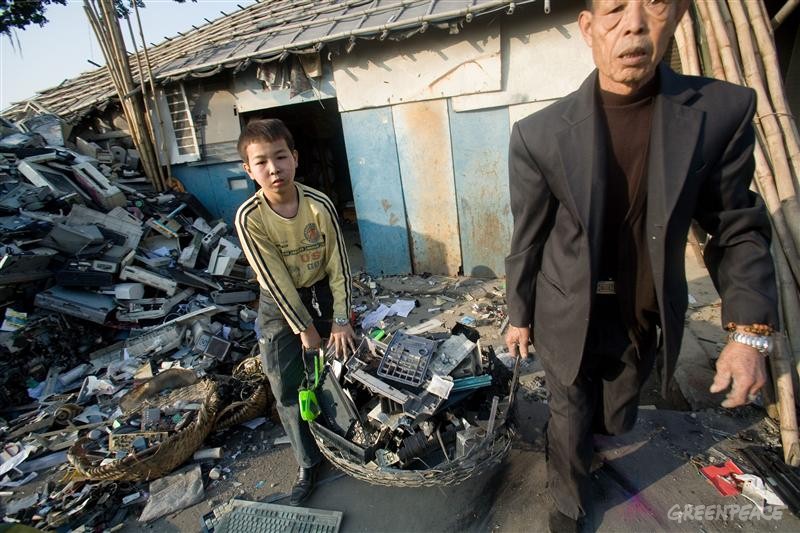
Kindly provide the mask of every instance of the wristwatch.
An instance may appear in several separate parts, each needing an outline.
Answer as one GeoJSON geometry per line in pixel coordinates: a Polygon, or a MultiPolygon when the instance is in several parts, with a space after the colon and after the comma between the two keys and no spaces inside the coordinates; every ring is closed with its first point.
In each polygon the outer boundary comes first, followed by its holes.
{"type": "Polygon", "coordinates": [[[343,327],[349,324],[349,320],[346,318],[334,318],[335,323],[339,326],[343,327]]]}
{"type": "Polygon", "coordinates": [[[773,346],[772,338],[768,336],[751,334],[737,331],[729,333],[729,340],[738,343],[753,347],[763,355],[767,356],[772,353],[774,344],[773,346]]]}

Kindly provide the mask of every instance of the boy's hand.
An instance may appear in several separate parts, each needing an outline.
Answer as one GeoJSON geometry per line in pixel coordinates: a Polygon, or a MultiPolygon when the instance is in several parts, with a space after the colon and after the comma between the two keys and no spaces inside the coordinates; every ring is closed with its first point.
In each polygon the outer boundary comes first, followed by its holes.
{"type": "Polygon", "coordinates": [[[311,349],[318,348],[322,345],[322,340],[315,326],[312,324],[304,331],[300,333],[300,337],[302,345],[304,349],[311,349]]]}
{"type": "Polygon", "coordinates": [[[355,352],[355,334],[350,324],[343,326],[333,323],[330,337],[328,341],[328,347],[334,346],[335,350],[335,356],[338,358],[345,358],[348,354],[348,348],[353,352],[355,352]]]}

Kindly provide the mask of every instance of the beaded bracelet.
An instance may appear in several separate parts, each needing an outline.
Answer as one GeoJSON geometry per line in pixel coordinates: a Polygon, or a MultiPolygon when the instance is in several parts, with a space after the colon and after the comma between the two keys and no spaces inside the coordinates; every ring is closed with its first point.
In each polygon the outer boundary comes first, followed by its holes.
{"type": "Polygon", "coordinates": [[[727,331],[731,332],[736,331],[738,327],[742,327],[744,332],[754,335],[763,336],[771,336],[775,331],[773,325],[761,324],[753,324],[745,326],[739,325],[733,322],[730,322],[723,328],[727,331]]]}

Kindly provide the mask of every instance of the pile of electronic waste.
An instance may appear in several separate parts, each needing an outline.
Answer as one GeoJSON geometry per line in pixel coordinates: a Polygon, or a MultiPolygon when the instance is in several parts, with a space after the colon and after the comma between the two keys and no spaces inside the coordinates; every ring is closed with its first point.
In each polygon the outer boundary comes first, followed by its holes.
{"type": "Polygon", "coordinates": [[[326,364],[316,386],[308,385],[314,393],[312,402],[300,409],[304,418],[313,418],[311,428],[321,450],[334,464],[352,475],[373,483],[393,485],[458,483],[492,462],[498,462],[509,449],[511,437],[508,424],[513,373],[496,358],[491,347],[482,353],[475,330],[458,324],[452,333],[436,333],[421,337],[397,330],[386,344],[366,337],[354,355],[343,363],[332,359],[326,364]]]}
{"type": "Polygon", "coordinates": [[[219,410],[236,403],[248,407],[250,396],[264,384],[233,379],[234,368],[249,356],[256,343],[254,302],[259,292],[230,227],[210,215],[192,195],[178,191],[156,192],[139,172],[136,151],[115,146],[108,148],[79,140],[77,146],[15,130],[4,123],[0,133],[0,301],[4,313],[0,330],[0,488],[4,520],[50,527],[108,524],[124,519],[120,500],[136,493],[134,485],[85,476],[78,481],[68,465],[68,454],[82,441],[87,465],[108,472],[116,464],[140,457],[190,428],[203,425],[197,440],[181,446],[198,447],[214,423],[198,424],[198,418],[215,412],[206,406],[209,394],[128,410],[124,408],[126,398],[154,380],[172,381],[178,371],[199,382],[214,381],[219,410]],[[55,482],[65,477],[70,481],[64,487],[55,482]]]}

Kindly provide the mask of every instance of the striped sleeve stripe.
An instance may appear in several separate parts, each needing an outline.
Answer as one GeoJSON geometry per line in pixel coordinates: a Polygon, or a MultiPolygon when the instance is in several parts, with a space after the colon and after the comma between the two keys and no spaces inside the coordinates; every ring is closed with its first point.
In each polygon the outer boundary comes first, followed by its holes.
{"type": "Polygon", "coordinates": [[[343,235],[339,225],[335,209],[331,201],[326,197],[311,191],[307,188],[303,190],[306,195],[322,204],[328,212],[332,222],[336,236],[340,252],[340,260],[345,280],[346,312],[349,314],[352,304],[351,286],[352,284],[349,260],[343,235]]]}
{"type": "Polygon", "coordinates": [[[246,220],[252,213],[258,209],[258,199],[254,196],[245,203],[240,208],[237,214],[236,223],[240,238],[246,241],[246,246],[251,252],[253,259],[257,264],[251,266],[258,269],[267,284],[269,292],[282,311],[287,320],[292,321],[293,328],[299,330],[304,330],[304,325],[302,320],[295,309],[291,305],[283,292],[275,281],[264,260],[258,252],[258,246],[248,231],[246,231],[246,220]]]}

